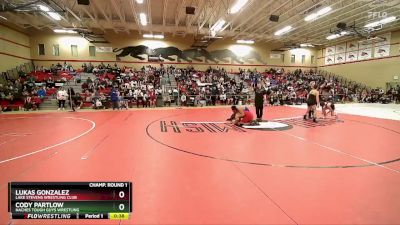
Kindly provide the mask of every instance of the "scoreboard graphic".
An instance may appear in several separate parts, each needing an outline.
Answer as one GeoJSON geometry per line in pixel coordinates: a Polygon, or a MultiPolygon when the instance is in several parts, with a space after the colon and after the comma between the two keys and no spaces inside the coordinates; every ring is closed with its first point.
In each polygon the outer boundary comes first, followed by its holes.
{"type": "Polygon", "coordinates": [[[12,219],[129,219],[132,209],[132,182],[10,182],[8,185],[8,196],[9,200],[8,209],[12,219]]]}

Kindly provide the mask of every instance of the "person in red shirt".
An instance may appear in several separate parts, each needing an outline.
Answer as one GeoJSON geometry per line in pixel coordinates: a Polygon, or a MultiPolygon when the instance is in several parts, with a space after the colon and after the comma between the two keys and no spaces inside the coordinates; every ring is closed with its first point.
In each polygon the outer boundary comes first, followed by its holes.
{"type": "Polygon", "coordinates": [[[149,92],[149,97],[150,107],[156,107],[156,95],[154,89],[150,91],[149,92]]]}
{"type": "Polygon", "coordinates": [[[242,125],[246,124],[250,124],[253,120],[254,117],[250,110],[246,107],[240,106],[236,106],[234,105],[230,107],[233,113],[231,117],[227,120],[230,121],[235,125],[241,126],[242,125]]]}

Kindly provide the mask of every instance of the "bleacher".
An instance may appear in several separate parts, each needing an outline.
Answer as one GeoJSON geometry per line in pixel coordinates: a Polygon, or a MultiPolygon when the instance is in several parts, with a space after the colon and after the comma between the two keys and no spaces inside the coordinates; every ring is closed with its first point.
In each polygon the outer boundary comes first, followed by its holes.
{"type": "Polygon", "coordinates": [[[2,72],[0,78],[1,90],[4,94],[4,96],[0,96],[0,102],[1,110],[11,111],[18,110],[23,110],[27,96],[30,96],[30,104],[33,110],[40,108],[41,104],[49,98],[53,98],[57,92],[57,88],[69,82],[76,74],[75,72],[65,71],[58,71],[54,72],[46,71],[47,72],[39,71],[35,71],[33,63],[26,63],[12,69],[2,72]],[[36,94],[27,93],[27,91],[22,89],[28,85],[30,85],[31,91],[41,87],[46,87],[46,95],[42,99],[36,94]],[[20,83],[22,88],[11,90],[7,89],[10,85],[15,87],[15,83],[20,83]],[[53,82],[48,82],[50,78],[53,82]],[[4,93],[8,93],[7,97],[4,93]]]}

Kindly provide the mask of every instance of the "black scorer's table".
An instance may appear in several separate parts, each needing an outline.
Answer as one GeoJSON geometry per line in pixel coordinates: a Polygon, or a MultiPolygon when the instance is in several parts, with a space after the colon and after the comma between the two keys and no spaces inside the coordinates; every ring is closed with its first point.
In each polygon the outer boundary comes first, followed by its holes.
{"type": "Polygon", "coordinates": [[[12,219],[128,219],[132,211],[132,182],[10,182],[8,185],[8,196],[9,200],[8,209],[12,219]]]}

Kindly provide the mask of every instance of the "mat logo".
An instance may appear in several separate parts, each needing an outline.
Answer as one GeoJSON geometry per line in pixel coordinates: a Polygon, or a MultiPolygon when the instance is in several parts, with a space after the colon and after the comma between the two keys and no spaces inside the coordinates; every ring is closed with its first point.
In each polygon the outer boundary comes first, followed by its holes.
{"type": "Polygon", "coordinates": [[[261,130],[264,131],[281,131],[291,129],[293,128],[293,126],[288,124],[281,121],[261,121],[263,122],[259,122],[258,125],[244,125],[243,127],[247,129],[261,130]]]}
{"type": "Polygon", "coordinates": [[[177,133],[186,133],[184,132],[191,133],[218,133],[238,132],[240,133],[245,132],[247,131],[243,128],[238,127],[234,125],[226,123],[203,123],[199,122],[195,123],[179,123],[179,124],[175,121],[160,121],[160,126],[161,132],[168,133],[168,132],[177,133]]]}

